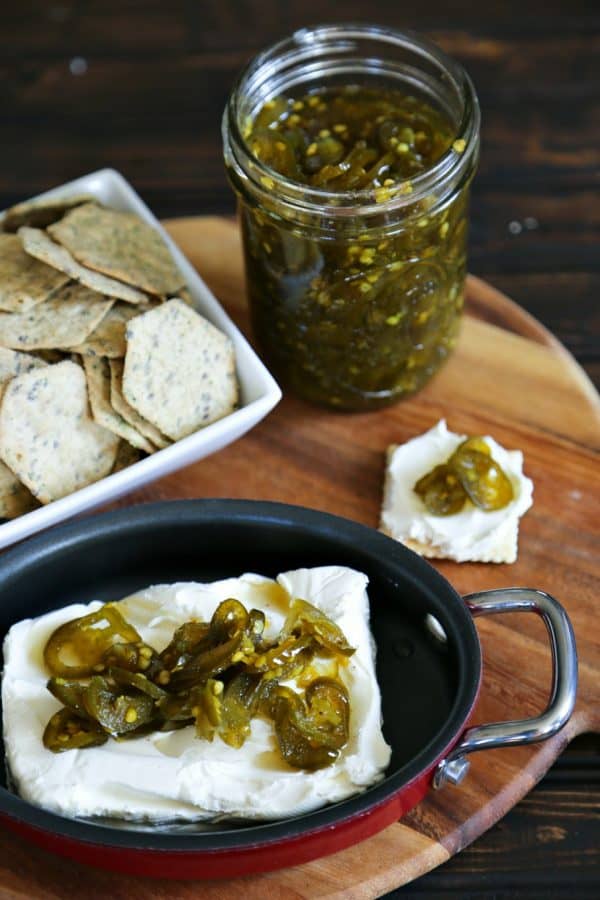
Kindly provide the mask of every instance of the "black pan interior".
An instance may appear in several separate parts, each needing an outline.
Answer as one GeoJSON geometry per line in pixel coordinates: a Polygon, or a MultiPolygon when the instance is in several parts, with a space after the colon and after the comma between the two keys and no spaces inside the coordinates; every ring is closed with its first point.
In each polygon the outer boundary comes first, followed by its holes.
{"type": "MultiPolygon", "coordinates": [[[[416,555],[373,530],[342,519],[306,509],[262,502],[215,500],[152,504],[89,518],[47,533],[4,555],[0,560],[0,634],[2,638],[12,623],[78,601],[118,599],[148,584],[188,580],[209,581],[250,571],[272,576],[289,569],[330,564],[348,565],[368,574],[372,629],[377,646],[377,674],[382,693],[384,733],[393,750],[386,781],[360,796],[318,812],[287,820],[282,826],[294,833],[354,813],[366,803],[379,802],[433,760],[461,726],[473,700],[480,668],[479,647],[472,622],[459,597],[437,572],[416,555]],[[446,643],[436,638],[425,623],[428,612],[436,617],[448,635],[446,643]]],[[[259,837],[281,837],[282,822],[271,836],[268,825],[203,832],[192,837],[172,834],[149,835],[147,829],[122,831],[77,823],[80,838],[123,843],[163,846],[174,838],[182,848],[189,839],[209,848],[259,837]]],[[[39,810],[0,790],[0,808],[25,820],[70,833],[71,821],[39,810]]]]}

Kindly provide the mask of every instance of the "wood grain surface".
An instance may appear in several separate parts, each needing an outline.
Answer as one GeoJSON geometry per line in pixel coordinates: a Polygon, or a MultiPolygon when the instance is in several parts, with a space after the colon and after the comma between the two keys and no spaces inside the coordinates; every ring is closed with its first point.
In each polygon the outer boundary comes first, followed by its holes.
{"type": "MultiPolygon", "coordinates": [[[[482,108],[482,159],[473,186],[469,240],[469,269],[513,298],[554,333],[600,386],[600,279],[598,179],[600,164],[600,22],[598,4],[585,0],[488,0],[484,4],[463,0],[405,4],[383,0],[285,0],[145,0],[144,4],[114,0],[26,0],[3,5],[0,32],[0,97],[2,105],[0,208],[105,165],[120,169],[158,216],[234,213],[234,202],[222,165],[220,118],[228,91],[240,69],[252,55],[301,26],[322,21],[369,21],[422,32],[465,65],[476,87],[482,108]]],[[[595,900],[600,894],[600,843],[598,839],[600,799],[600,739],[589,735],[577,739],[561,755],[543,781],[495,827],[446,864],[396,892],[401,900],[450,897],[462,900],[595,900]]]]}
{"type": "MultiPolygon", "coordinates": [[[[597,458],[594,451],[600,441],[600,411],[593,389],[570,355],[514,304],[477,279],[469,279],[467,311],[457,351],[437,377],[417,396],[383,412],[351,415],[323,412],[288,395],[268,418],[238,443],[125,499],[124,503],[179,497],[225,496],[281,500],[326,510],[377,526],[385,448],[423,431],[444,414],[453,430],[493,434],[502,444],[524,450],[526,472],[535,480],[535,505],[522,521],[519,560],[511,566],[441,562],[435,565],[461,592],[514,585],[539,587],[556,595],[565,604],[574,624],[580,657],[580,688],[575,713],[563,731],[542,745],[476,753],[464,784],[432,793],[400,822],[355,847],[299,867],[229,882],[199,883],[152,882],[97,872],[51,857],[4,832],[0,833],[0,898],[63,898],[74,896],[85,877],[87,898],[203,898],[222,900],[243,895],[247,900],[317,898],[367,900],[407,883],[448,860],[502,817],[537,783],[574,735],[600,730],[600,655],[594,606],[598,583],[597,458]]],[[[544,628],[534,616],[505,616],[477,621],[484,652],[484,680],[475,718],[481,723],[535,715],[547,702],[550,683],[549,653],[544,628]]],[[[238,232],[232,221],[212,219],[169,222],[170,231],[243,330],[247,329],[238,232]]],[[[544,836],[552,842],[560,832],[548,831],[544,836]]]]}

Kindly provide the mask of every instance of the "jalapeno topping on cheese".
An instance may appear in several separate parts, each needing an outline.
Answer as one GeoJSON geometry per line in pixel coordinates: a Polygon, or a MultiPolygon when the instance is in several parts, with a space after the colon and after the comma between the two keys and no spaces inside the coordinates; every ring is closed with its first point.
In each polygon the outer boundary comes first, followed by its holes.
{"type": "Polygon", "coordinates": [[[482,437],[470,437],[461,443],[457,449],[444,464],[439,465],[419,479],[414,486],[414,490],[422,499],[428,511],[434,515],[451,515],[461,511],[468,498],[477,507],[485,511],[492,511],[504,508],[514,499],[514,492],[512,483],[500,466],[492,457],[490,447],[482,437]]]}
{"type": "Polygon", "coordinates": [[[212,741],[216,735],[232,747],[241,748],[250,733],[252,719],[258,715],[272,720],[283,758],[294,767],[315,769],[333,762],[348,739],[349,701],[344,687],[338,679],[310,678],[310,666],[318,656],[342,662],[354,652],[340,628],[318,609],[300,598],[293,601],[281,633],[272,641],[264,640],[265,615],[257,609],[247,610],[237,599],[227,599],[218,605],[209,623],[190,621],[179,627],[161,654],[144,642],[113,604],[61,626],[50,636],[43,655],[52,674],[46,687],[65,707],[52,717],[44,733],[44,745],[54,752],[97,745],[111,738],[122,740],[158,730],[163,731],[194,725],[198,738],[212,741]],[[302,675],[302,693],[280,683],[302,675]],[[62,657],[68,650],[68,662],[62,657]]]}

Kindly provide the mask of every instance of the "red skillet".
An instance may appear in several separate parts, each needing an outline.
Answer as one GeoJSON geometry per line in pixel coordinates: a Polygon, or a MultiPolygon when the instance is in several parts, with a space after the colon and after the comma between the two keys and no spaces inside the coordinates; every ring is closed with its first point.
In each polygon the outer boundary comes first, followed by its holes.
{"type": "Polygon", "coordinates": [[[330,564],[348,565],[368,574],[372,627],[377,645],[377,672],[382,694],[384,733],[394,752],[384,781],[353,798],[312,813],[264,824],[194,831],[120,828],[62,817],[32,806],[0,785],[0,818],[5,825],[48,850],[100,867],[145,876],[184,878],[232,877],[301,863],[342,849],[379,831],[411,809],[429,790],[442,788],[447,781],[457,784],[467,775],[470,752],[543,740],[557,732],[568,720],[574,705],[577,681],[577,660],[572,628],[562,606],[547,594],[522,588],[484,592],[461,598],[441,575],[420,557],[376,531],[344,519],[298,507],[254,501],[201,500],[152,504],[87,518],[28,541],[0,558],[0,636],[16,621],[72,602],[121,597],[147,584],[188,580],[207,581],[252,570],[269,576],[293,568],[330,564]],[[473,616],[517,611],[538,613],[546,622],[555,677],[548,709],[535,719],[467,728],[476,701],[481,677],[481,653],[473,616]]]}

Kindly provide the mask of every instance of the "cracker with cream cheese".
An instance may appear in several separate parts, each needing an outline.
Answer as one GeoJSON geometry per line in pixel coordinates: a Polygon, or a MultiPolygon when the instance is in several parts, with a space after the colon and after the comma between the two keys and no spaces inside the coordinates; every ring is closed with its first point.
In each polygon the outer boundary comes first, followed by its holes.
{"type": "Polygon", "coordinates": [[[433,559],[452,559],[458,562],[479,562],[512,563],[517,560],[519,520],[532,504],[533,482],[523,474],[523,454],[519,451],[508,451],[489,436],[483,438],[490,448],[493,459],[500,465],[512,484],[514,496],[512,501],[502,509],[486,511],[476,508],[468,499],[461,511],[452,515],[441,516],[431,514],[414,490],[415,483],[438,465],[446,462],[466,436],[449,432],[446,422],[442,420],[427,432],[401,445],[393,445],[388,448],[380,530],[421,555],[433,559]]]}

